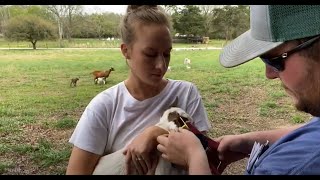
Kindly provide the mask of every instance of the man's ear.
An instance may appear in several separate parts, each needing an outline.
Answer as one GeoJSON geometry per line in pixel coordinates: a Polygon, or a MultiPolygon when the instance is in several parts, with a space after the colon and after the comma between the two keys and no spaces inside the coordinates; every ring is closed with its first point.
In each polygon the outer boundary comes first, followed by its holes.
{"type": "Polygon", "coordinates": [[[126,59],[130,59],[130,54],[129,56],[130,53],[128,45],[127,45],[123,43],[121,45],[121,51],[123,55],[126,59]]]}

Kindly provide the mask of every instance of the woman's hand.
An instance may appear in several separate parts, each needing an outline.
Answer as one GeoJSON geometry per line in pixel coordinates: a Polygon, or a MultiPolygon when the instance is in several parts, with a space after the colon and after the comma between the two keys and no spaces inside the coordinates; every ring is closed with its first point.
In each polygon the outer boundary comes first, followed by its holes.
{"type": "Polygon", "coordinates": [[[131,174],[135,171],[139,174],[152,174],[151,172],[155,170],[155,167],[159,157],[157,152],[156,151],[156,146],[157,144],[156,137],[167,132],[161,128],[154,126],[153,126],[146,129],[140,134],[131,141],[131,143],[127,145],[123,153],[126,157],[126,170],[127,174],[131,174]]]}
{"type": "Polygon", "coordinates": [[[126,147],[123,153],[126,157],[126,166],[127,174],[132,174],[133,172],[132,173],[133,167],[137,172],[139,175],[147,174],[148,170],[152,168],[152,161],[150,157],[150,152],[155,148],[151,146],[150,145],[150,138],[143,133],[142,133],[132,140],[130,144],[126,147]]]}

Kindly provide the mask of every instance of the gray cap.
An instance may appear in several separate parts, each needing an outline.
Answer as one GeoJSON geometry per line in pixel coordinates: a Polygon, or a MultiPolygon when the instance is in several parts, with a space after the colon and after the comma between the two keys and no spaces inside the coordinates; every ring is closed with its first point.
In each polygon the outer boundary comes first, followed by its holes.
{"type": "Polygon", "coordinates": [[[320,5],[254,5],[250,7],[250,30],[249,30],[238,37],[225,47],[220,55],[219,59],[222,66],[227,67],[233,67],[239,65],[257,57],[282,44],[286,41],[312,36],[320,34],[320,5]]]}

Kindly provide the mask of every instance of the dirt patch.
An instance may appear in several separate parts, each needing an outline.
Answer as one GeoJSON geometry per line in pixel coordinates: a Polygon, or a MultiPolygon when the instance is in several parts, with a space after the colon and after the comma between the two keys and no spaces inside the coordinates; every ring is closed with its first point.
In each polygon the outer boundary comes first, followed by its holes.
{"type": "MultiPolygon", "coordinates": [[[[214,119],[211,119],[212,127],[212,131],[210,132],[210,136],[215,137],[231,134],[239,134],[254,131],[272,129],[289,126],[292,124],[287,119],[281,118],[275,118],[263,117],[259,116],[259,109],[260,103],[266,101],[268,97],[265,90],[255,87],[245,87],[242,95],[235,98],[225,98],[224,103],[219,105],[218,107],[214,109],[214,119]]],[[[243,174],[245,170],[247,159],[243,159],[228,166],[225,171],[224,174],[234,175],[243,174]]],[[[209,111],[211,109],[206,109],[209,111]]]]}

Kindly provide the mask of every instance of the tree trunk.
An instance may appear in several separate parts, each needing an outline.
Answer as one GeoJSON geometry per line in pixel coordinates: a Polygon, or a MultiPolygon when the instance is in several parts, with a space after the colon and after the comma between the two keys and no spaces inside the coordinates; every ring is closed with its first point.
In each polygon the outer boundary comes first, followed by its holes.
{"type": "Polygon", "coordinates": [[[36,42],[38,41],[33,42],[31,41],[34,51],[36,48],[36,42]]]}
{"type": "Polygon", "coordinates": [[[58,21],[58,26],[59,40],[59,47],[62,48],[62,43],[63,31],[62,22],[59,16],[58,21]]]}

